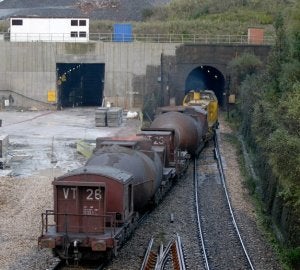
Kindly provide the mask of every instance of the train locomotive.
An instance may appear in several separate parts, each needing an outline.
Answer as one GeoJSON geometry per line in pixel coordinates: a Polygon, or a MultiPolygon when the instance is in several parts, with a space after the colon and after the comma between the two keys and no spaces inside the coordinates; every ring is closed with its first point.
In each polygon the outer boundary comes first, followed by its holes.
{"type": "Polygon", "coordinates": [[[210,132],[213,132],[218,126],[218,101],[214,92],[214,91],[210,90],[206,90],[196,91],[192,90],[186,94],[183,101],[183,105],[186,106],[198,106],[202,108],[207,111],[207,119],[210,132]]]}
{"type": "Polygon", "coordinates": [[[107,259],[118,254],[120,248],[138,225],[139,218],[148,207],[157,205],[176,180],[184,173],[188,166],[190,157],[198,155],[209,138],[209,131],[207,111],[199,106],[175,106],[159,108],[157,115],[149,128],[144,128],[133,138],[129,139],[97,138],[95,151],[91,158],[83,166],[53,180],[54,202],[54,210],[48,210],[42,214],[42,233],[38,240],[40,248],[51,248],[62,260],[72,260],[76,262],[82,259],[107,259]]]}

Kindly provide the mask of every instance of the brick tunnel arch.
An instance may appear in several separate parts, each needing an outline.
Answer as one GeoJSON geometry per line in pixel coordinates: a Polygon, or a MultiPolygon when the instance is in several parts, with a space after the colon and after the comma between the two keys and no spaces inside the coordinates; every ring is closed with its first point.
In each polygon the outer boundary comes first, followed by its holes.
{"type": "Polygon", "coordinates": [[[220,106],[222,106],[224,102],[224,94],[223,96],[225,85],[225,79],[222,73],[217,69],[211,66],[206,65],[202,65],[198,67],[193,69],[189,74],[185,82],[185,94],[192,90],[202,90],[206,89],[213,90],[215,93],[218,99],[220,106]]]}

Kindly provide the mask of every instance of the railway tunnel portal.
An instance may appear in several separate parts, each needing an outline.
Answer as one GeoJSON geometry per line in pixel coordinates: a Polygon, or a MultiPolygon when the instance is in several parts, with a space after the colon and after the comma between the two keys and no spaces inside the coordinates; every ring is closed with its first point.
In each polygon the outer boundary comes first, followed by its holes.
{"type": "Polygon", "coordinates": [[[194,69],[189,73],[185,82],[185,87],[184,92],[186,95],[189,91],[193,90],[198,91],[207,89],[212,90],[214,91],[218,99],[220,105],[222,106],[223,104],[223,94],[225,91],[225,79],[223,74],[217,69],[212,66],[206,65],[201,65],[199,66],[194,69]]]}
{"type": "Polygon", "coordinates": [[[176,55],[174,61],[169,57],[165,57],[163,65],[165,74],[167,72],[168,82],[169,96],[175,97],[176,103],[180,105],[186,93],[191,90],[209,89],[214,91],[218,99],[220,106],[223,107],[227,105],[227,99],[232,90],[235,90],[230,86],[228,64],[234,59],[246,53],[252,54],[256,56],[264,63],[266,63],[271,46],[267,45],[235,44],[184,44],[176,48],[176,55]],[[174,67],[173,69],[169,67],[174,67]]]}

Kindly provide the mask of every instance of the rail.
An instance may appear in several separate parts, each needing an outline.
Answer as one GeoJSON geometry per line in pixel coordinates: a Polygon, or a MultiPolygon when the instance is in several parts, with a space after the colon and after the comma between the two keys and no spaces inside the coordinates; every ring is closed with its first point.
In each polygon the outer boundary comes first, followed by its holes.
{"type": "Polygon", "coordinates": [[[200,245],[201,245],[204,262],[206,270],[210,270],[209,264],[208,262],[208,258],[204,241],[204,237],[201,225],[200,214],[199,204],[198,191],[198,179],[196,171],[196,157],[194,160],[194,179],[195,203],[195,207],[197,220],[198,232],[200,241],[200,245]]]}
{"type": "MultiPolygon", "coordinates": [[[[214,140],[214,152],[217,163],[219,173],[224,191],[227,204],[229,208],[231,219],[240,243],[242,247],[243,252],[247,261],[247,263],[252,270],[254,270],[254,267],[249,256],[245,246],[242,239],[238,226],[236,222],[231,204],[229,196],[227,189],[225,176],[222,162],[220,153],[217,133],[215,133],[214,140]]],[[[194,177],[195,199],[195,203],[197,223],[199,236],[200,245],[202,250],[203,258],[206,270],[210,270],[210,264],[208,260],[208,257],[204,240],[204,235],[201,225],[199,204],[198,189],[198,178],[196,169],[197,163],[196,165],[196,158],[194,161],[194,177]]]]}
{"type": "Polygon", "coordinates": [[[177,233],[177,238],[175,242],[172,246],[171,249],[173,261],[173,265],[174,269],[179,270],[186,270],[185,260],[183,252],[183,247],[182,245],[180,236],[177,233]]]}
{"type": "Polygon", "coordinates": [[[0,40],[4,41],[27,42],[37,41],[42,42],[73,42],[77,43],[88,42],[121,42],[130,43],[134,42],[153,43],[168,43],[191,44],[222,44],[245,45],[272,45],[276,42],[274,36],[264,36],[263,38],[259,37],[244,35],[234,35],[228,34],[220,35],[198,34],[147,34],[130,34],[132,35],[124,34],[104,33],[89,33],[84,37],[71,37],[69,33],[63,33],[59,34],[51,33],[16,33],[2,32],[0,35],[0,40]]]}
{"type": "Polygon", "coordinates": [[[229,208],[232,220],[234,226],[239,239],[243,249],[244,253],[246,257],[251,270],[253,270],[255,269],[253,265],[249,255],[247,251],[243,241],[237,224],[235,218],[228,193],[226,183],[225,175],[222,162],[219,148],[219,144],[217,134],[216,135],[214,139],[215,145],[215,151],[216,157],[218,164],[220,174],[223,187],[225,192],[226,198],[229,208]]]}
{"type": "Polygon", "coordinates": [[[177,234],[176,240],[170,241],[165,249],[161,244],[158,254],[152,251],[152,248],[154,239],[152,237],[149,243],[144,257],[143,263],[140,270],[161,270],[165,269],[169,259],[171,259],[173,268],[175,270],[186,270],[185,261],[183,253],[183,247],[179,235],[177,234]]]}
{"type": "Polygon", "coordinates": [[[140,269],[141,270],[143,270],[154,269],[156,260],[157,260],[157,255],[153,252],[151,251],[154,240],[153,236],[149,242],[144,258],[142,265],[140,269]]]}

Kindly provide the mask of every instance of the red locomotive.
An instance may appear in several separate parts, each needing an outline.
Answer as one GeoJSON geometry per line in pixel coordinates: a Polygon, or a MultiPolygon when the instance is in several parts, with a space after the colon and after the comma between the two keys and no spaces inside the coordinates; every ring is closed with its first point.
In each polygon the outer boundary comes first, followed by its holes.
{"type": "Polygon", "coordinates": [[[39,246],[43,248],[52,248],[60,258],[78,260],[86,258],[91,259],[106,258],[117,255],[117,251],[137,226],[140,214],[150,205],[158,204],[166,192],[172,185],[174,179],[179,177],[187,167],[190,155],[197,155],[207,139],[207,112],[199,107],[180,107],[161,107],[158,115],[149,128],[141,130],[134,139],[128,140],[98,138],[96,142],[96,151],[84,166],[53,180],[54,192],[54,210],[48,210],[42,214],[42,235],[38,238],[39,246]]]}

